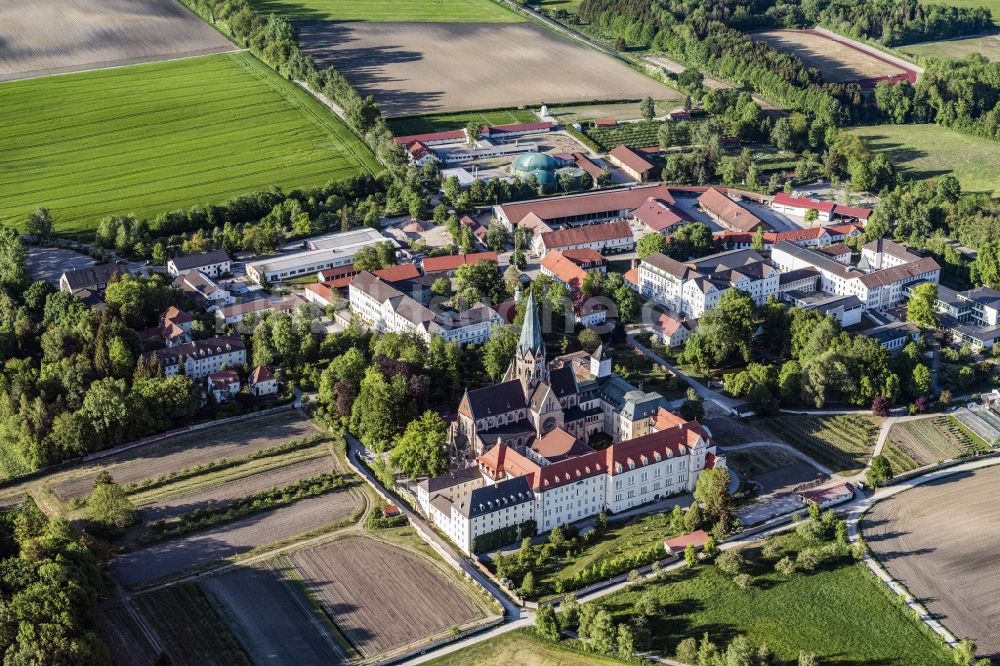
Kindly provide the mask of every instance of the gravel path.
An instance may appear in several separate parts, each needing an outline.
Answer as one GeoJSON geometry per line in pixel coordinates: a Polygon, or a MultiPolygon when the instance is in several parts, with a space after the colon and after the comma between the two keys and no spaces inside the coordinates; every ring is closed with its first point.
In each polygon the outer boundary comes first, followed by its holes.
{"type": "Polygon", "coordinates": [[[111,562],[110,571],[114,578],[126,586],[143,586],[158,580],[211,564],[218,560],[245,553],[257,547],[288,539],[337,522],[350,514],[357,505],[357,498],[348,490],[337,490],[319,497],[307,499],[204,531],[198,532],[170,541],[157,544],[122,555],[111,562]]]}

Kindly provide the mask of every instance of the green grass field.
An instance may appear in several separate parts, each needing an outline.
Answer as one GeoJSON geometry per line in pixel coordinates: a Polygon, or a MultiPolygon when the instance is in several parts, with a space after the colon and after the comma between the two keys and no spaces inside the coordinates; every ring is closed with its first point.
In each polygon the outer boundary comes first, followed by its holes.
{"type": "Polygon", "coordinates": [[[0,223],[23,225],[25,215],[41,205],[50,208],[60,232],[87,233],[106,215],[133,213],[144,217],[195,205],[222,202],[235,195],[278,186],[285,188],[316,186],[338,178],[381,169],[369,149],[323,105],[247,53],[236,53],[13,82],[0,85],[0,206],[0,223]]]}
{"type": "Polygon", "coordinates": [[[827,416],[783,415],[757,420],[753,423],[772,433],[777,440],[785,442],[816,461],[838,473],[859,471],[866,465],[874,449],[879,428],[875,417],[847,415],[827,416]]]}
{"type": "MultiPolygon", "coordinates": [[[[756,645],[766,644],[776,657],[774,663],[786,666],[795,664],[800,650],[815,653],[823,664],[863,664],[885,666],[942,666],[952,663],[949,651],[923,628],[908,610],[870,573],[864,564],[850,561],[809,574],[797,572],[788,577],[773,571],[773,564],[750,556],[755,584],[747,590],[740,589],[730,578],[711,565],[672,572],[653,582],[638,584],[597,602],[611,611],[618,623],[630,617],[634,604],[644,594],[654,594],[663,611],[650,619],[654,650],[673,657],[678,643],[686,637],[700,638],[706,631],[717,644],[724,644],[740,633],[756,645]]],[[[805,543],[795,534],[777,538],[783,553],[792,555],[805,543]]]]}
{"type": "Polygon", "coordinates": [[[521,17],[492,0],[251,0],[251,4],[261,12],[278,14],[294,20],[322,20],[384,22],[448,22],[471,23],[505,23],[522,21],[521,17]]]}
{"type": "Polygon", "coordinates": [[[482,125],[500,125],[517,123],[540,122],[535,110],[527,109],[509,109],[501,110],[420,116],[408,116],[389,119],[390,128],[396,136],[400,136],[458,129],[465,128],[469,122],[475,121],[482,125]]]}
{"type": "Polygon", "coordinates": [[[917,180],[929,179],[952,173],[959,179],[965,191],[1000,193],[1000,171],[996,168],[1000,161],[1000,143],[972,136],[935,125],[877,125],[845,130],[863,137],[871,149],[886,153],[888,157],[905,176],[917,180]]]}
{"type": "Polygon", "coordinates": [[[985,7],[989,8],[993,16],[995,22],[1000,23],[1000,0],[921,0],[921,4],[936,4],[959,7],[985,7]]]}
{"type": "Polygon", "coordinates": [[[428,666],[591,666],[615,666],[625,663],[613,658],[575,651],[567,646],[561,646],[536,638],[530,630],[517,629],[427,662],[428,666]]]}
{"type": "MultiPolygon", "coordinates": [[[[563,124],[580,123],[603,119],[612,118],[619,121],[641,119],[640,102],[618,102],[616,103],[590,104],[550,107],[549,113],[563,124]]],[[[681,97],[679,92],[662,100],[656,100],[654,105],[657,117],[665,115],[672,110],[678,107],[677,100],[681,97]]],[[[667,90],[668,95],[673,91],[667,90]]]]}
{"type": "Polygon", "coordinates": [[[978,53],[993,61],[1000,60],[1000,36],[996,35],[912,44],[898,47],[904,53],[916,56],[942,58],[960,58],[973,53],[978,53]]]}

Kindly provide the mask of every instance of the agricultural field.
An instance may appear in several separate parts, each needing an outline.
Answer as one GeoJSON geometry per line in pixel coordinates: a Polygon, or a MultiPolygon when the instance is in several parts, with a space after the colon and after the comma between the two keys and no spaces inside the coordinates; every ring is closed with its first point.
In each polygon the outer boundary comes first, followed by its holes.
{"type": "Polygon", "coordinates": [[[301,582],[282,574],[282,569],[268,562],[250,567],[244,567],[202,580],[201,585],[206,595],[221,615],[227,619],[230,629],[250,655],[261,657],[266,656],[274,663],[293,663],[305,666],[346,663],[354,654],[348,645],[342,645],[334,637],[335,633],[302,589],[301,582]]]}
{"type": "Polygon", "coordinates": [[[663,122],[658,121],[648,122],[642,122],[623,124],[614,127],[600,128],[584,128],[585,135],[605,150],[610,150],[619,145],[626,145],[637,148],[659,146],[658,131],[663,122]]]}
{"type": "MultiPolygon", "coordinates": [[[[564,106],[550,107],[549,114],[557,119],[561,124],[584,123],[611,118],[619,121],[642,119],[639,101],[628,102],[564,106]]],[[[677,100],[682,96],[677,92],[667,88],[668,92],[655,101],[654,105],[656,117],[661,117],[678,107],[677,100]]]]}
{"type": "Polygon", "coordinates": [[[126,553],[114,559],[109,568],[113,577],[124,586],[137,588],[143,587],[162,579],[171,578],[183,573],[207,568],[221,560],[245,554],[259,547],[288,540],[347,520],[359,509],[359,499],[352,491],[342,489],[279,507],[241,519],[126,553]]]}
{"type": "MultiPolygon", "coordinates": [[[[898,47],[899,50],[909,55],[922,57],[945,58],[961,58],[974,53],[980,54],[992,61],[1000,60],[1000,35],[987,35],[976,37],[910,44],[898,47]]],[[[1000,7],[1000,2],[995,2],[996,7],[1000,7]]]]}
{"type": "Polygon", "coordinates": [[[1000,193],[1000,172],[995,168],[1000,161],[1000,143],[964,134],[938,125],[883,125],[860,127],[844,130],[861,136],[872,151],[884,152],[889,159],[907,179],[922,180],[953,174],[958,178],[964,191],[975,192],[1000,193]]]}
{"type": "Polygon", "coordinates": [[[4,2],[0,10],[0,81],[34,77],[232,51],[237,48],[215,30],[174,0],[32,0],[4,2]]]}
{"type": "Polygon", "coordinates": [[[856,415],[823,416],[783,415],[754,420],[754,424],[771,433],[772,437],[792,446],[807,456],[836,473],[852,473],[863,469],[872,455],[879,428],[878,418],[856,415]]]}
{"type": "Polygon", "coordinates": [[[915,469],[920,466],[911,456],[904,451],[893,441],[887,441],[883,447],[882,454],[888,461],[894,475],[901,474],[915,469]]]}
{"type": "Polygon", "coordinates": [[[519,15],[507,9],[500,3],[493,0],[250,0],[254,8],[265,14],[273,13],[294,20],[324,21],[411,22],[503,23],[519,22],[523,20],[519,15]]]}
{"type": "Polygon", "coordinates": [[[319,602],[324,611],[355,648],[366,658],[398,652],[482,619],[485,615],[477,603],[445,573],[416,555],[374,539],[363,537],[347,537],[295,553],[287,558],[310,595],[319,602]]]}
{"type": "Polygon", "coordinates": [[[919,466],[932,464],[947,460],[971,455],[989,450],[989,445],[967,427],[952,416],[938,416],[894,424],[890,430],[888,439],[919,466]]]}
{"type": "Polygon", "coordinates": [[[56,497],[64,502],[84,497],[91,492],[98,471],[105,470],[109,472],[117,483],[122,485],[177,473],[223,459],[235,459],[251,455],[268,448],[316,434],[314,426],[297,412],[290,409],[286,412],[246,419],[175,436],[101,459],[93,464],[53,475],[46,483],[56,497]]]}
{"type": "Polygon", "coordinates": [[[927,607],[928,611],[957,636],[968,637],[976,643],[982,656],[1000,657],[1000,600],[995,583],[1000,577],[1000,560],[996,556],[995,544],[1000,542],[1000,498],[995,491],[1000,479],[1000,467],[995,467],[962,473],[908,490],[892,498],[876,503],[863,519],[862,530],[868,546],[893,576],[927,607]]]}
{"type": "MultiPolygon", "coordinates": [[[[708,632],[714,641],[724,644],[740,633],[757,645],[766,644],[775,656],[775,663],[794,664],[801,650],[817,654],[822,664],[878,664],[882,666],[944,666],[953,662],[949,651],[874,577],[862,562],[846,561],[822,567],[811,574],[799,572],[787,577],[774,571],[773,564],[760,558],[758,549],[744,549],[755,583],[744,591],[714,565],[685,568],[663,575],[654,582],[632,585],[595,603],[609,610],[617,622],[628,621],[639,598],[648,594],[658,599],[663,612],[650,618],[653,650],[672,657],[680,640],[708,632]]],[[[776,539],[782,552],[792,556],[809,543],[792,533],[776,539]]]]}
{"type": "Polygon", "coordinates": [[[533,23],[506,24],[412,23],[346,23],[308,22],[300,25],[299,41],[305,53],[312,56],[320,67],[335,65],[362,95],[373,94],[387,117],[515,107],[565,104],[584,101],[657,98],[670,94],[666,86],[635,71],[619,61],[561,37],[533,23]]]}
{"type": "Polygon", "coordinates": [[[506,109],[504,110],[479,111],[451,114],[445,114],[422,116],[411,116],[394,118],[389,121],[390,128],[396,136],[401,136],[450,130],[463,129],[471,122],[475,122],[481,125],[502,125],[507,124],[539,122],[539,118],[533,109],[506,109]]]}
{"type": "Polygon", "coordinates": [[[820,71],[825,80],[836,83],[847,82],[867,82],[884,77],[905,75],[908,71],[899,65],[861,50],[817,32],[809,30],[770,30],[751,33],[753,39],[764,42],[777,50],[799,58],[808,67],[812,67],[820,71]]]}
{"type": "Polygon", "coordinates": [[[82,234],[92,232],[101,218],[115,214],[147,216],[191,206],[225,201],[233,196],[271,187],[309,187],[380,168],[368,148],[322,104],[246,52],[219,55],[4,83],[0,97],[0,165],[6,176],[0,184],[0,223],[22,225],[27,214],[41,205],[50,208],[59,232],[82,234]]]}
{"type": "Polygon", "coordinates": [[[205,597],[198,585],[187,583],[163,588],[131,599],[136,616],[132,616],[122,604],[102,609],[98,615],[101,635],[107,640],[115,664],[156,663],[158,655],[164,655],[171,664],[192,666],[209,663],[222,663],[248,666],[251,662],[233,635],[205,597]]]}
{"type": "Polygon", "coordinates": [[[591,654],[575,651],[565,643],[560,645],[539,639],[528,629],[519,629],[504,633],[490,639],[425,662],[429,666],[510,666],[515,664],[519,666],[616,666],[626,663],[609,656],[591,654]]]}

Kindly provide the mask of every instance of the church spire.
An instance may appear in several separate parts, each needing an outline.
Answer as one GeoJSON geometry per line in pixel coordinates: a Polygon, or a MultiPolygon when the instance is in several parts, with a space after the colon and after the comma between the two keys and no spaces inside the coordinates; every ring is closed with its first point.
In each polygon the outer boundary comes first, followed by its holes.
{"type": "Polygon", "coordinates": [[[519,358],[529,355],[539,359],[544,352],[544,344],[542,338],[542,330],[532,291],[529,289],[524,318],[517,347],[516,354],[519,358]]]}

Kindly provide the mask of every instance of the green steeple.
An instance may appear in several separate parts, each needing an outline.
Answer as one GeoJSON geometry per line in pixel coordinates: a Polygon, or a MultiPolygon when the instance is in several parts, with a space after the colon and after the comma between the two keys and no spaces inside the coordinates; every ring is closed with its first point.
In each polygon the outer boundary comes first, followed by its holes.
{"type": "Polygon", "coordinates": [[[537,359],[544,352],[544,344],[542,338],[542,330],[533,295],[530,289],[529,290],[524,319],[517,347],[516,354],[519,358],[530,354],[537,359]]]}

